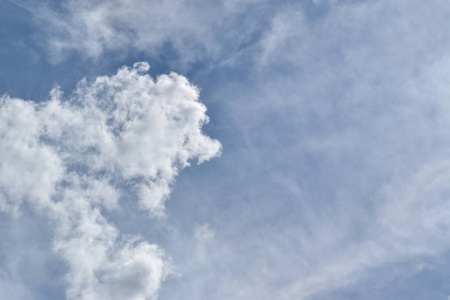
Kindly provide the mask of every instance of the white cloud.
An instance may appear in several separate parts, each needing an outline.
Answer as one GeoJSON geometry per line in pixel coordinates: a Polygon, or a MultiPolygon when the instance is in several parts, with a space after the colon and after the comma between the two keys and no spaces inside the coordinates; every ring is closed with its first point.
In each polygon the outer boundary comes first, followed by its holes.
{"type": "Polygon", "coordinates": [[[146,299],[157,296],[159,286],[171,269],[171,265],[161,249],[136,237],[122,237],[116,228],[108,222],[101,213],[102,209],[117,209],[119,197],[136,197],[142,208],[154,215],[163,215],[164,203],[170,192],[170,187],[180,170],[190,165],[191,160],[197,160],[199,164],[218,155],[221,148],[220,143],[202,134],[201,129],[208,120],[205,106],[198,101],[199,91],[184,77],[174,73],[160,76],[155,80],[145,73],[149,68],[148,63],[137,63],[131,68],[123,67],[113,76],[102,76],[91,82],[84,80],[80,82],[72,98],[65,100],[58,89],[53,89],[49,102],[37,103],[3,96],[0,103],[0,208],[4,211],[17,211],[22,201],[27,201],[31,206],[47,214],[55,226],[54,250],[62,257],[69,267],[67,295],[69,299],[146,299]],[[128,190],[119,187],[125,182],[128,190]]]}
{"type": "Polygon", "coordinates": [[[105,51],[134,49],[154,55],[160,53],[167,45],[181,56],[179,64],[187,63],[198,59],[202,57],[217,58],[221,55],[228,55],[226,48],[238,49],[242,43],[245,43],[258,28],[254,22],[243,22],[240,18],[243,12],[256,5],[260,0],[242,2],[232,1],[221,1],[217,2],[176,0],[169,1],[122,0],[104,1],[72,0],[62,1],[56,5],[47,1],[41,2],[37,5],[30,1],[16,0],[15,2],[28,9],[39,27],[45,28],[44,38],[49,42],[50,59],[58,61],[71,51],[75,50],[88,57],[99,58],[105,51]],[[237,23],[240,27],[239,33],[229,30],[224,36],[223,29],[233,27],[237,23]]]}
{"type": "MultiPolygon", "coordinates": [[[[448,60],[440,60],[450,46],[446,32],[448,6],[446,1],[346,1],[318,0],[306,14],[303,5],[288,1],[272,7],[267,1],[253,1],[265,8],[241,15],[240,21],[256,22],[254,27],[231,22],[230,16],[238,16],[246,7],[237,1],[223,2],[224,11],[217,11],[206,1],[170,1],[162,3],[134,0],[130,1],[64,1],[59,10],[46,5],[32,12],[45,26],[51,47],[58,56],[73,49],[91,57],[98,57],[106,50],[123,50],[129,47],[155,54],[167,43],[182,53],[180,60],[227,52],[226,43],[235,46],[248,41],[251,57],[261,66],[256,72],[230,73],[239,84],[218,83],[215,92],[222,91],[230,113],[238,123],[230,125],[240,146],[225,168],[236,167],[236,173],[248,174],[249,165],[256,171],[238,178],[247,185],[245,192],[224,190],[224,198],[239,192],[239,204],[222,225],[236,227],[216,255],[203,260],[204,240],[211,235],[198,227],[194,235],[200,243],[197,263],[204,260],[208,268],[197,277],[202,282],[212,274],[210,262],[220,266],[217,278],[235,287],[204,298],[245,299],[256,294],[272,298],[320,297],[322,293],[356,282],[376,268],[418,255],[435,254],[449,247],[446,237],[448,206],[445,199],[449,111],[443,100],[448,98],[448,76],[436,74],[448,72],[448,60]],[[275,171],[288,183],[281,186],[261,180],[275,171]],[[293,226],[284,216],[299,213],[293,226]],[[423,70],[434,62],[436,67],[428,73],[423,70]],[[261,219],[268,223],[261,235],[261,219]],[[255,27],[261,28],[262,40],[256,33],[255,27]],[[286,199],[295,194],[295,205],[286,199]],[[243,228],[252,232],[243,237],[243,228]],[[273,216],[266,207],[274,207],[273,216]]],[[[75,98],[67,109],[58,100],[45,105],[59,112],[48,114],[44,148],[31,145],[29,152],[19,153],[23,160],[32,155],[44,158],[48,165],[40,167],[47,175],[25,185],[42,195],[57,182],[58,199],[70,199],[79,195],[89,200],[91,205],[114,209],[121,194],[114,184],[117,178],[129,182],[142,207],[160,216],[174,178],[183,164],[183,158],[193,153],[201,162],[203,147],[206,160],[217,150],[213,143],[198,141],[171,157],[163,148],[174,149],[181,139],[165,140],[164,134],[151,136],[151,143],[139,139],[167,121],[161,112],[147,119],[139,117],[141,102],[128,103],[130,93],[121,90],[131,71],[124,70],[124,76],[100,78],[94,83],[81,83],[78,92],[85,101],[75,98]],[[101,100],[111,95],[125,107],[107,105],[101,100]],[[138,159],[149,149],[151,153],[146,159],[138,159]],[[90,170],[86,178],[77,171],[90,170]],[[128,110],[136,114],[129,121],[128,110]]],[[[104,241],[86,252],[101,258],[88,269],[79,269],[73,279],[73,295],[82,290],[97,296],[109,294],[111,277],[95,278],[96,270],[113,270],[130,243],[121,239],[115,228],[105,223],[105,234],[72,236],[62,231],[61,256],[72,248],[65,244],[91,239],[104,241]],[[92,282],[92,290],[85,289],[85,281],[92,282]]],[[[28,198],[19,187],[14,188],[14,179],[2,178],[12,189],[1,200],[3,210],[18,207],[9,195],[28,198]]],[[[180,126],[170,122],[160,130],[177,137],[180,126]]],[[[94,228],[105,220],[90,214],[85,222],[94,228]]],[[[172,93],[165,90],[162,77],[159,88],[165,96],[172,93]]],[[[142,63],[133,71],[138,74],[147,68],[142,63]]],[[[194,98],[195,91],[189,88],[184,96],[194,98]]],[[[167,111],[156,104],[150,111],[167,111]]],[[[200,131],[189,131],[194,141],[200,131]]],[[[28,162],[15,170],[27,170],[28,162]]],[[[226,236],[214,238],[217,245],[226,236]]],[[[149,257],[159,261],[157,252],[149,257]]],[[[168,75],[169,82],[177,81],[168,75]]]]}
{"type": "Polygon", "coordinates": [[[1,108],[0,113],[0,135],[1,139],[0,148],[1,157],[0,170],[0,209],[4,210],[17,209],[17,205],[26,198],[41,205],[46,205],[50,199],[50,195],[54,192],[56,183],[62,178],[63,172],[63,167],[60,159],[52,150],[50,146],[39,144],[39,138],[43,132],[43,126],[37,114],[33,103],[7,97],[3,97],[0,101],[1,108]]]}
{"type": "MultiPolygon", "coordinates": [[[[270,237],[259,244],[253,240],[249,242],[255,249],[282,246],[266,256],[278,260],[279,264],[270,264],[268,275],[256,270],[247,277],[258,279],[258,287],[251,289],[245,296],[256,293],[282,299],[331,299],[335,289],[351,286],[350,291],[358,290],[358,282],[381,268],[393,268],[397,264],[426,256],[436,257],[448,250],[449,207],[448,202],[448,161],[450,112],[447,100],[450,96],[448,47],[450,40],[440,29],[447,24],[449,7],[445,1],[386,1],[366,2],[343,1],[316,18],[306,15],[297,4],[277,14],[260,43],[260,74],[241,101],[230,104],[242,131],[246,130],[249,144],[262,147],[247,157],[257,160],[254,165],[263,165],[268,172],[276,170],[285,176],[288,183],[293,182],[292,192],[273,193],[283,203],[281,216],[289,215],[290,205],[298,209],[296,222],[281,229],[268,229],[270,237]],[[274,287],[269,284],[285,279],[290,283],[274,287]],[[296,203],[288,202],[290,193],[295,195],[296,203]],[[272,123],[282,128],[273,131],[272,123]],[[293,272],[289,262],[297,267],[293,272]],[[299,258],[304,258],[305,267],[299,258]],[[267,167],[271,160],[276,161],[267,167]]],[[[385,279],[374,278],[377,284],[385,279]]],[[[244,286],[254,286],[250,280],[244,286]]]]}

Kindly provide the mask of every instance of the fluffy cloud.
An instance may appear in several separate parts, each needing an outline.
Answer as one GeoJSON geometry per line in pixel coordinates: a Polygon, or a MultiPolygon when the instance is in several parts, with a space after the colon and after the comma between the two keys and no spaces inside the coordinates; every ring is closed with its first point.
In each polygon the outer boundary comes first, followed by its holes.
{"type": "MultiPolygon", "coordinates": [[[[227,68],[203,73],[229,118],[221,128],[233,147],[213,182],[217,197],[224,197],[215,214],[207,214],[218,233],[212,243],[206,243],[203,227],[197,227],[198,249],[190,253],[185,245],[181,246],[186,262],[194,262],[197,273],[188,274],[184,291],[179,283],[169,293],[168,299],[176,299],[190,293],[192,299],[305,298],[329,299],[331,291],[361,280],[375,269],[425,255],[435,256],[450,248],[446,232],[448,225],[447,183],[449,110],[445,100],[449,98],[448,53],[450,41],[444,29],[449,25],[449,6],[447,1],[340,1],[326,0],[293,2],[245,1],[260,5],[251,7],[238,1],[103,1],[68,0],[55,3],[40,1],[38,7],[28,6],[55,56],[75,50],[86,56],[98,58],[105,52],[122,53],[123,49],[133,48],[155,56],[165,47],[179,52],[174,61],[178,64],[200,57],[202,64],[215,55],[225,62],[245,48],[249,63],[226,71],[227,81],[215,77],[227,68]]],[[[83,232],[81,224],[63,222],[76,217],[52,218],[60,225],[58,251],[64,258],[74,244],[93,239],[101,241],[85,251],[98,258],[91,266],[73,271],[71,294],[76,295],[81,290],[92,297],[107,297],[108,293],[121,294],[111,289],[112,276],[102,274],[120,269],[118,262],[130,256],[130,266],[142,256],[129,249],[148,249],[153,246],[133,239],[124,239],[100,215],[101,209],[114,209],[123,193],[117,187],[125,187],[128,193],[140,199],[141,207],[161,216],[174,176],[184,164],[177,159],[175,163],[151,147],[157,144],[171,149],[174,141],[152,136],[156,143],[142,143],[138,140],[161,114],[138,122],[122,122],[126,117],[120,107],[104,105],[102,101],[109,93],[128,100],[113,79],[108,77],[93,83],[80,83],[81,101],[75,99],[70,105],[70,114],[59,100],[52,109],[60,111],[47,118],[46,125],[52,121],[65,124],[66,129],[49,124],[43,136],[35,126],[22,141],[12,138],[0,146],[9,162],[18,155],[23,162],[9,178],[0,177],[11,189],[2,193],[2,210],[17,208],[17,199],[30,199],[45,204],[47,191],[56,185],[53,199],[86,198],[96,212],[82,217],[94,227],[102,225],[106,229],[100,234],[83,232]],[[39,179],[26,182],[24,191],[19,184],[23,172],[44,174],[39,179]],[[147,150],[152,149],[148,160],[134,160],[147,150]],[[43,138],[36,143],[33,131],[43,138]],[[12,146],[22,150],[7,152],[12,146]]],[[[7,100],[11,108],[1,120],[8,120],[9,111],[28,111],[7,100]]],[[[157,262],[162,252],[151,251],[148,261],[157,262]]],[[[199,143],[197,148],[184,145],[186,151],[200,151],[206,145],[199,143]]],[[[80,215],[84,204],[81,200],[66,200],[77,205],[80,215]]],[[[165,273],[145,271],[142,279],[165,273]]],[[[54,98],[62,98],[55,89],[54,98]]],[[[32,112],[27,122],[36,118],[32,112]]],[[[144,64],[134,71],[145,70],[144,64]]],[[[134,111],[131,104],[125,111],[134,111]]],[[[73,268],[80,267],[74,259],[73,268]]]]}
{"type": "Polygon", "coordinates": [[[118,231],[102,214],[103,210],[119,209],[119,197],[136,197],[141,207],[153,215],[160,216],[164,213],[164,203],[170,192],[170,187],[180,170],[190,165],[191,160],[201,163],[219,155],[221,147],[220,143],[202,134],[201,129],[208,119],[205,106],[198,101],[199,94],[198,89],[190,84],[186,78],[174,73],[160,76],[155,80],[145,73],[150,69],[148,63],[136,63],[133,68],[123,67],[115,75],[99,77],[93,82],[81,81],[70,99],[64,100],[61,92],[57,89],[52,90],[49,102],[37,103],[3,96],[0,103],[0,209],[6,212],[18,210],[23,201],[46,214],[55,225],[54,249],[69,266],[67,295],[69,299],[146,299],[156,296],[161,283],[170,271],[171,266],[166,256],[158,246],[147,243],[138,237],[122,237],[118,231]]]}

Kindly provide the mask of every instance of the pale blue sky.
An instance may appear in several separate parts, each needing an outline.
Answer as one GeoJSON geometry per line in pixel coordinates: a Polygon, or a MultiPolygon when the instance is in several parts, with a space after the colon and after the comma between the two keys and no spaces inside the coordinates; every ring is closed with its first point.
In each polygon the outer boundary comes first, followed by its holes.
{"type": "MultiPolygon", "coordinates": [[[[178,90],[176,96],[164,89],[150,88],[148,93],[157,104],[150,109],[150,119],[141,127],[119,155],[102,152],[102,141],[90,148],[86,137],[99,129],[91,124],[89,108],[78,116],[86,122],[85,128],[66,121],[78,106],[67,106],[55,115],[35,115],[38,126],[67,126],[66,139],[55,134],[38,138],[34,144],[50,150],[64,163],[72,162],[76,179],[67,171],[53,183],[58,191],[48,192],[55,206],[70,192],[86,199],[88,217],[100,212],[102,228],[116,227],[120,242],[111,246],[111,260],[96,268],[90,281],[70,265],[77,255],[68,248],[76,231],[58,233],[58,226],[68,220],[52,215],[32,198],[41,191],[37,157],[14,156],[18,141],[34,130],[18,130],[14,122],[0,122],[0,133],[17,132],[17,137],[0,140],[0,176],[23,179],[23,184],[0,179],[0,298],[21,300],[94,299],[100,295],[135,295],[129,299],[194,300],[286,300],[365,299],[446,300],[450,294],[449,273],[450,255],[450,34],[450,3],[443,0],[354,1],[334,0],[271,1],[267,0],[231,1],[64,0],[60,1],[5,0],[0,2],[0,93],[47,106],[50,91],[58,84],[65,95],[56,97],[64,103],[81,103],[91,95],[104,106],[92,112],[108,118],[117,111],[106,109],[114,98],[139,102],[147,87],[134,83],[144,78],[138,66],[124,75],[124,83],[115,77],[117,69],[142,61],[149,62],[151,77],[176,71],[198,88],[210,121],[201,128],[204,135],[221,143],[221,155],[210,140],[201,140],[190,154],[192,164],[175,175],[160,161],[167,156],[175,161],[184,145],[177,143],[177,133],[183,130],[195,141],[198,121],[185,121],[176,131],[166,126],[172,112],[184,104],[178,99],[192,92],[190,88],[178,90]],[[110,264],[126,261],[128,236],[137,236],[165,252],[164,259],[149,255],[149,275],[163,264],[168,275],[145,281],[124,271],[108,286],[110,264]],[[104,187],[89,187],[91,179],[107,178],[89,164],[93,158],[105,163],[108,183],[119,195],[117,208],[110,210],[100,205],[104,187]],[[163,198],[164,216],[142,206],[140,188],[145,181],[170,180],[170,195],[160,198],[152,185],[145,199],[151,204],[163,198]],[[121,99],[109,82],[104,87],[110,94],[91,83],[101,75],[121,82],[128,95],[121,99]],[[65,187],[74,179],[83,182],[75,192],[65,187]],[[210,160],[197,166],[196,158],[209,155],[210,160]],[[76,84],[86,77],[89,86],[79,89],[76,84]],[[84,283],[77,286],[73,276],[79,273],[84,283]],[[168,119],[159,119],[157,108],[166,113],[168,119]],[[57,252],[58,242],[69,249],[57,252]],[[145,173],[155,165],[159,173],[145,173]],[[17,202],[16,209],[3,208],[17,202]]],[[[11,100],[1,101],[0,116],[7,118],[11,100]]],[[[186,115],[201,114],[201,108],[195,105],[186,115]]],[[[22,119],[20,110],[12,110],[14,118],[22,119]]],[[[89,254],[89,242],[79,246],[89,254]]]]}

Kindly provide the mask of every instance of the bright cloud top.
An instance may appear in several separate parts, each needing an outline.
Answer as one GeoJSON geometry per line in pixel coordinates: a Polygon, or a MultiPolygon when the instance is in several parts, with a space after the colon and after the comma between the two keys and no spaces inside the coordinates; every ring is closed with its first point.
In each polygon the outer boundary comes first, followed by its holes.
{"type": "Polygon", "coordinates": [[[118,209],[120,197],[136,197],[139,201],[140,207],[157,216],[164,214],[164,201],[170,193],[170,187],[179,171],[188,166],[191,160],[197,160],[199,164],[218,155],[221,148],[220,143],[202,134],[201,129],[208,119],[205,106],[198,101],[199,91],[182,76],[174,73],[159,76],[156,80],[146,74],[149,68],[148,63],[136,63],[133,68],[123,67],[115,75],[99,77],[93,82],[81,81],[71,99],[63,101],[61,92],[57,89],[52,90],[50,102],[38,103],[3,96],[0,103],[0,210],[5,211],[17,211],[23,201],[45,212],[56,226],[54,248],[69,266],[67,295],[69,299],[147,299],[156,296],[161,282],[170,271],[170,264],[160,248],[137,237],[121,237],[118,231],[102,214],[102,210],[118,209]]]}

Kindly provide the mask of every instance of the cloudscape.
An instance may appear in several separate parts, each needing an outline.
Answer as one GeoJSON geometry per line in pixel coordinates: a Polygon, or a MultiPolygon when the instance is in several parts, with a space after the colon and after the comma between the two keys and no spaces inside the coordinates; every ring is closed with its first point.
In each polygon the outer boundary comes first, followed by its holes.
{"type": "Polygon", "coordinates": [[[0,299],[25,300],[123,300],[276,300],[377,299],[444,300],[450,298],[450,34],[450,3],[446,1],[258,0],[126,0],[3,0],[0,9],[0,299]]]}

